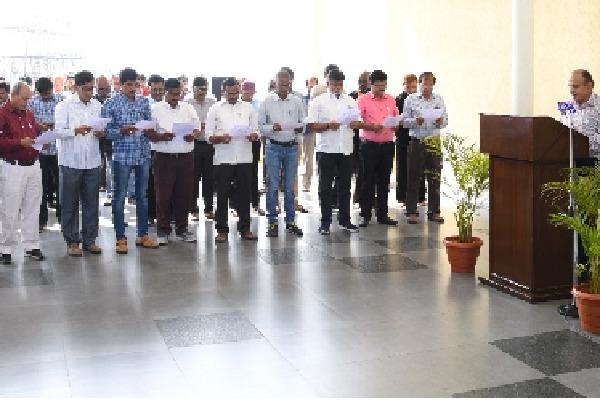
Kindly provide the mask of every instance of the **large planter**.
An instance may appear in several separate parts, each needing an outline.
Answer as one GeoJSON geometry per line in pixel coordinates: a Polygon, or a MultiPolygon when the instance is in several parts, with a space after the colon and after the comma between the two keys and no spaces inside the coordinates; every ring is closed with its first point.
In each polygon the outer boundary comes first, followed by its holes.
{"type": "Polygon", "coordinates": [[[583,284],[581,285],[577,285],[573,288],[572,293],[575,297],[581,326],[582,329],[588,332],[596,334],[600,334],[600,294],[589,294],[589,284],[583,284]]]}
{"type": "Polygon", "coordinates": [[[458,242],[458,236],[445,237],[444,242],[452,272],[465,273],[473,273],[477,259],[480,253],[480,249],[484,242],[479,237],[473,237],[471,242],[465,243],[458,242]]]}

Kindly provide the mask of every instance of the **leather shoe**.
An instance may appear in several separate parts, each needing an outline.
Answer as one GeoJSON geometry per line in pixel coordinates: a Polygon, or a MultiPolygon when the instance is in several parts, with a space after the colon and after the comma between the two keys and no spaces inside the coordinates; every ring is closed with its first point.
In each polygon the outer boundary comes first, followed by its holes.
{"type": "Polygon", "coordinates": [[[384,217],[386,218],[381,218],[376,221],[380,224],[394,226],[398,224],[398,221],[390,218],[391,217],[384,217]]]}
{"type": "Polygon", "coordinates": [[[358,226],[362,228],[365,227],[367,227],[369,225],[370,219],[364,217],[360,217],[358,226]]]}

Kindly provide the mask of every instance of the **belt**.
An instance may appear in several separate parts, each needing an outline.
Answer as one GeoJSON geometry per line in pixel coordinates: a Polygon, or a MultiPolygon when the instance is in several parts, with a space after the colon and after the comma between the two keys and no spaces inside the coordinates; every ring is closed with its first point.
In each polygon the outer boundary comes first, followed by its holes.
{"type": "Polygon", "coordinates": [[[34,165],[37,160],[37,157],[36,159],[28,160],[14,160],[2,159],[7,163],[13,165],[26,166],[30,166],[34,165]]]}
{"type": "Polygon", "coordinates": [[[201,144],[211,144],[206,140],[197,140],[195,141],[201,144]]]}
{"type": "Polygon", "coordinates": [[[170,153],[156,152],[156,155],[161,157],[172,158],[180,158],[188,156],[194,153],[190,152],[182,153],[170,153]]]}
{"type": "Polygon", "coordinates": [[[295,140],[284,142],[277,141],[272,139],[269,139],[271,144],[273,144],[286,147],[292,147],[298,144],[299,143],[295,140]]]}
{"type": "Polygon", "coordinates": [[[391,141],[381,142],[376,142],[368,140],[363,140],[365,139],[361,140],[363,144],[375,145],[379,145],[379,146],[392,144],[395,142],[391,141]]]}

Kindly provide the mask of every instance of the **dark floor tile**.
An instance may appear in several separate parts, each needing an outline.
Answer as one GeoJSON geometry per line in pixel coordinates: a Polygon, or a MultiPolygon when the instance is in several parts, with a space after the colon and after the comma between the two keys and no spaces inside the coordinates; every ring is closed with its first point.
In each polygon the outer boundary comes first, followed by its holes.
{"type": "Polygon", "coordinates": [[[422,250],[443,248],[443,244],[439,241],[429,237],[423,236],[414,236],[412,237],[402,237],[390,240],[375,240],[375,243],[394,251],[397,253],[422,250]]]}
{"type": "Polygon", "coordinates": [[[531,380],[489,388],[476,390],[455,394],[451,397],[460,398],[570,398],[585,397],[569,388],[549,378],[531,380]]]}
{"type": "Polygon", "coordinates": [[[31,286],[54,285],[53,274],[51,270],[43,269],[27,269],[25,270],[4,271],[0,272],[0,288],[11,288],[23,286],[31,286]]]}
{"type": "Polygon", "coordinates": [[[415,261],[407,257],[397,254],[383,254],[385,255],[371,256],[347,257],[340,259],[343,263],[347,264],[352,268],[362,273],[368,273],[385,272],[411,270],[428,269],[425,265],[415,261]]]}
{"type": "Polygon", "coordinates": [[[589,339],[598,344],[600,344],[600,335],[598,334],[594,334],[583,330],[581,327],[579,319],[571,318],[567,319],[567,324],[571,330],[589,339]]]}
{"type": "Polygon", "coordinates": [[[320,250],[312,248],[281,248],[279,249],[263,249],[257,250],[257,253],[260,258],[269,264],[273,265],[290,264],[294,264],[300,262],[312,262],[331,261],[335,259],[320,250]]]}
{"type": "Polygon", "coordinates": [[[168,347],[185,347],[197,345],[227,343],[262,338],[261,334],[249,320],[240,312],[231,312],[197,316],[189,316],[179,317],[162,320],[156,320],[156,324],[168,347]]]}
{"type": "Polygon", "coordinates": [[[518,337],[490,342],[506,353],[532,367],[550,376],[592,368],[600,368],[600,344],[595,343],[589,339],[569,330],[563,330],[552,332],[547,332],[525,337],[518,337]]]}
{"type": "Polygon", "coordinates": [[[340,243],[347,243],[359,241],[367,241],[371,239],[363,237],[359,235],[344,231],[340,232],[335,231],[327,235],[322,235],[318,233],[310,234],[305,235],[303,239],[305,241],[311,245],[316,246],[326,246],[331,244],[340,243]]]}

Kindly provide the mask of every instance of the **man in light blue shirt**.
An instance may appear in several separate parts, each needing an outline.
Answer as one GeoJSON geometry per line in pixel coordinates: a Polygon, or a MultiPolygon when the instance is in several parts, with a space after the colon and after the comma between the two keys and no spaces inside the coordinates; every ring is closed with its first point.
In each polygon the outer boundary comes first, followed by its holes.
{"type": "Polygon", "coordinates": [[[302,134],[305,115],[303,101],[297,97],[289,93],[290,83],[290,73],[282,69],[277,73],[277,85],[276,92],[269,94],[259,109],[259,126],[262,135],[268,139],[266,146],[265,162],[267,167],[267,200],[268,226],[267,237],[278,237],[277,211],[276,211],[280,174],[283,170],[283,180],[284,202],[286,229],[297,236],[303,236],[303,232],[298,226],[295,219],[294,188],[294,182],[297,176],[298,156],[298,135],[302,134]]]}
{"type": "Polygon", "coordinates": [[[81,71],[75,75],[75,95],[70,97],[59,104],[56,109],[56,129],[62,137],[57,141],[58,155],[58,160],[61,176],[62,226],[63,236],[67,244],[67,255],[75,257],[82,257],[82,251],[79,246],[81,242],[83,250],[93,254],[100,254],[102,249],[95,244],[98,234],[99,226],[99,198],[101,158],[98,139],[104,136],[104,132],[98,129],[94,132],[90,124],[92,118],[99,117],[101,112],[101,105],[99,101],[93,98],[94,78],[90,71],[81,71]],[[82,231],[79,230],[79,208],[80,198],[82,213],[82,231]]]}
{"type": "Polygon", "coordinates": [[[440,178],[442,166],[441,154],[427,148],[427,146],[421,141],[429,136],[440,135],[440,129],[447,127],[448,117],[443,99],[440,95],[433,93],[433,87],[437,81],[432,72],[424,72],[419,77],[419,93],[410,94],[405,101],[403,116],[403,127],[408,128],[411,139],[408,148],[408,171],[406,201],[406,207],[407,223],[412,224],[418,224],[417,203],[420,184],[424,172],[428,182],[428,220],[442,224],[444,220],[440,213],[440,178]],[[434,112],[441,112],[441,116],[434,120],[424,119],[425,110],[434,110],[434,112]]]}

